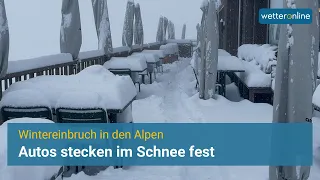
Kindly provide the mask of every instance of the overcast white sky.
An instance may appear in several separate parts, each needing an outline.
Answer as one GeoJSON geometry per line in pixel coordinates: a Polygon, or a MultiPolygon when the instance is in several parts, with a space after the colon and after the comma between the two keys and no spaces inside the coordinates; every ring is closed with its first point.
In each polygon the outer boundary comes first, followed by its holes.
{"type": "MultiPolygon", "coordinates": [[[[7,14],[10,34],[10,51],[9,60],[15,60],[24,59],[37,57],[45,55],[56,54],[60,52],[60,41],[59,37],[60,33],[61,13],[61,0],[5,0],[7,14]]],[[[201,20],[201,12],[200,7],[202,0],[135,0],[135,3],[140,3],[142,14],[146,42],[155,42],[156,32],[160,15],[165,16],[175,24],[176,34],[176,38],[181,38],[182,27],[185,22],[187,25],[186,38],[196,38],[196,24],[201,20]]],[[[91,0],[79,0],[80,6],[82,24],[83,40],[81,51],[93,50],[97,49],[97,41],[91,5],[91,0]]],[[[126,4],[127,0],[108,0],[111,29],[114,47],[121,46],[122,30],[126,4]]]]}

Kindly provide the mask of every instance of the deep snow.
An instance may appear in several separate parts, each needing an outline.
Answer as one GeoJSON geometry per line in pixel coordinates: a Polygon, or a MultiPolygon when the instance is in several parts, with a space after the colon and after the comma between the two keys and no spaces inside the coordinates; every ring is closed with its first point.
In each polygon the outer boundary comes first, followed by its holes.
{"type": "Polygon", "coordinates": [[[52,121],[44,119],[32,118],[19,118],[17,119],[13,119],[9,121],[7,121],[0,126],[0,137],[1,135],[0,144],[0,179],[3,180],[40,180],[49,179],[59,171],[60,167],[58,166],[7,166],[7,140],[6,136],[7,136],[8,123],[55,123],[52,121]]]}
{"type": "MultiPolygon", "coordinates": [[[[272,106],[267,104],[255,104],[240,98],[238,90],[234,84],[227,85],[227,98],[219,96],[217,100],[199,100],[198,94],[195,90],[195,80],[190,63],[190,59],[186,59],[172,64],[164,64],[164,75],[158,74],[156,81],[152,84],[142,85],[141,92],[137,95],[137,100],[133,102],[133,119],[135,123],[173,123],[186,122],[193,123],[198,122],[202,123],[205,122],[214,123],[218,122],[231,123],[259,123],[272,122],[272,106]]],[[[69,180],[96,180],[100,179],[117,180],[123,179],[130,180],[202,180],[206,179],[215,180],[268,180],[268,167],[262,166],[249,167],[221,166],[205,166],[200,167],[162,166],[147,167],[131,167],[127,170],[109,168],[105,171],[93,177],[86,176],[83,172],[66,179],[69,180]]],[[[320,138],[320,113],[314,117],[314,163],[309,180],[318,180],[320,177],[320,138]]]]}
{"type": "MultiPolygon", "coordinates": [[[[94,65],[86,68],[77,74],[68,76],[61,75],[41,76],[12,84],[3,94],[3,99],[5,100],[2,105],[13,106],[20,105],[16,103],[18,97],[19,98],[24,95],[15,96],[14,91],[23,90],[36,90],[41,92],[50,103],[49,107],[53,108],[57,105],[62,104],[64,108],[69,103],[69,107],[73,107],[77,108],[87,102],[86,106],[84,107],[93,106],[96,102],[97,106],[99,102],[95,101],[91,102],[86,98],[80,99],[73,96],[64,95],[66,96],[59,100],[61,95],[66,92],[80,93],[87,92],[96,93],[101,95],[107,109],[121,109],[127,105],[137,94],[137,90],[130,77],[126,76],[116,76],[101,65],[94,65]]],[[[23,97],[24,101],[23,103],[29,107],[38,103],[32,96],[23,97]]],[[[92,100],[99,100],[98,96],[91,96],[92,100]]],[[[45,103],[41,102],[42,103],[37,105],[42,105],[45,103]]],[[[104,106],[100,104],[99,107],[104,106]]]]}

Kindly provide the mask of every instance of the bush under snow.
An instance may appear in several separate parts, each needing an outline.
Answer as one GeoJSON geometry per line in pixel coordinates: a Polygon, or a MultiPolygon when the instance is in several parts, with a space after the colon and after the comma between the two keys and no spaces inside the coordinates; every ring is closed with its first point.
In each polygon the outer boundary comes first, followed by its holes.
{"type": "Polygon", "coordinates": [[[278,47],[267,44],[262,45],[252,44],[243,44],[245,45],[241,45],[238,49],[238,57],[241,59],[249,62],[254,61],[254,62],[260,69],[262,71],[265,73],[270,74],[272,70],[272,65],[276,65],[276,54],[277,48],[278,47]]]}

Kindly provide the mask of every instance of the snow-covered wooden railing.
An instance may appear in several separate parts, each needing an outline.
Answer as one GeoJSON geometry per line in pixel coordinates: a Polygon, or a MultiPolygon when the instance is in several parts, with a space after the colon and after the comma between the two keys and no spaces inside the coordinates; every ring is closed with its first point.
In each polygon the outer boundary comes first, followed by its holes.
{"type": "Polygon", "coordinates": [[[10,61],[9,63],[8,72],[6,76],[0,79],[1,81],[0,85],[1,89],[0,94],[0,99],[2,96],[2,91],[7,89],[12,84],[16,82],[22,81],[39,76],[46,75],[72,75],[77,73],[87,67],[93,65],[102,65],[112,57],[126,57],[130,55],[134,52],[140,52],[145,49],[158,50],[162,44],[158,43],[143,44],[145,45],[143,47],[137,46],[133,46],[131,50],[125,47],[114,48],[114,52],[109,56],[104,55],[98,51],[93,51],[80,53],[79,60],[72,60],[71,54],[61,54],[42,57],[31,59],[16,61],[10,61]]]}

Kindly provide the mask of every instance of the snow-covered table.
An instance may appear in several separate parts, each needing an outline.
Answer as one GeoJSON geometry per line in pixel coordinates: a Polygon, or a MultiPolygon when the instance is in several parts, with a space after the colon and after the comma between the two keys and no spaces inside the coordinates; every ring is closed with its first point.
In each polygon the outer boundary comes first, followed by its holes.
{"type": "MultiPolygon", "coordinates": [[[[158,72],[160,67],[162,68],[163,67],[162,64],[163,66],[163,61],[166,56],[164,51],[162,50],[143,50],[142,53],[146,54],[150,53],[148,54],[153,54],[159,57],[159,61],[156,62],[156,65],[158,72]]],[[[163,72],[163,69],[162,70],[163,72]]]]}
{"type": "MultiPolygon", "coordinates": [[[[105,102],[105,106],[108,113],[114,114],[121,113],[131,104],[137,94],[136,89],[130,77],[122,76],[116,76],[102,66],[98,65],[93,65],[83,70],[79,73],[75,75],[66,76],[62,75],[42,76],[36,77],[25,81],[17,82],[13,84],[4,92],[3,97],[4,98],[11,92],[25,89],[34,90],[40,92],[47,98],[49,105],[54,111],[57,105],[57,101],[62,94],[66,92],[85,92],[90,93],[90,92],[99,94],[102,98],[103,102],[105,102]]],[[[3,106],[10,106],[10,101],[13,106],[16,102],[12,102],[9,100],[7,100],[6,104],[0,104],[3,106]]],[[[73,102],[70,102],[70,105],[76,104],[77,99],[73,99],[73,102]]],[[[36,104],[38,102],[29,102],[32,104],[36,104]]],[[[15,98],[11,99],[14,101],[15,98]]]]}
{"type": "Polygon", "coordinates": [[[137,72],[139,73],[144,71],[147,69],[147,65],[143,57],[135,56],[131,56],[129,57],[112,57],[109,61],[105,62],[103,66],[108,69],[130,69],[131,72],[137,72]]]}
{"type": "MultiPolygon", "coordinates": [[[[225,54],[226,55],[218,56],[218,84],[222,85],[221,86],[221,89],[220,94],[223,96],[225,96],[225,92],[226,86],[225,82],[227,73],[240,72],[244,72],[245,70],[242,60],[241,60],[234,56],[229,56],[225,54]]],[[[194,59],[192,59],[191,64],[191,65],[195,70],[195,63],[196,63],[194,59]]]]}
{"type": "Polygon", "coordinates": [[[245,70],[245,68],[242,61],[236,57],[234,56],[230,56],[224,55],[222,56],[218,56],[218,82],[221,86],[221,89],[220,94],[223,96],[225,96],[226,88],[226,83],[225,85],[226,79],[226,74],[236,72],[244,72],[245,70]]]}
{"type": "Polygon", "coordinates": [[[174,55],[178,54],[179,53],[178,44],[176,43],[168,43],[164,45],[162,45],[160,46],[160,50],[164,50],[163,51],[165,55],[165,56],[174,55]]]}
{"type": "Polygon", "coordinates": [[[234,56],[228,56],[224,55],[222,56],[218,56],[218,71],[225,72],[241,72],[245,71],[245,68],[242,61],[238,58],[234,56]]]}
{"type": "Polygon", "coordinates": [[[232,55],[225,50],[223,49],[218,49],[218,55],[221,56],[230,56],[232,55]]]}
{"type": "MultiPolygon", "coordinates": [[[[236,72],[232,74],[232,78],[238,85],[243,87],[243,92],[240,93],[242,93],[244,97],[248,97],[248,100],[255,103],[257,98],[254,97],[263,96],[263,101],[258,101],[260,102],[267,103],[271,103],[272,101],[273,96],[272,83],[272,79],[271,74],[267,74],[261,70],[259,66],[257,66],[255,61],[250,61],[250,62],[242,60],[242,64],[243,63],[245,68],[245,72],[236,72]]],[[[262,100],[262,97],[258,99],[262,100]]]]}
{"type": "Polygon", "coordinates": [[[149,53],[158,55],[160,58],[164,58],[165,56],[165,54],[163,50],[143,50],[142,53],[149,53]]]}
{"type": "Polygon", "coordinates": [[[129,56],[127,57],[114,57],[109,60],[110,61],[105,62],[103,66],[115,74],[118,74],[129,73],[130,76],[135,84],[138,83],[139,85],[139,92],[140,90],[140,85],[139,74],[143,75],[142,76],[142,80],[144,84],[144,74],[141,74],[143,72],[147,70],[147,64],[144,57],[142,56],[129,56]]]}
{"type": "Polygon", "coordinates": [[[152,72],[156,76],[154,69],[158,67],[156,66],[163,63],[159,63],[161,58],[160,57],[157,53],[143,52],[135,52],[129,57],[136,57],[136,56],[144,58],[147,64],[147,72],[145,73],[141,73],[142,76],[143,74],[142,83],[145,83],[144,78],[144,74],[145,76],[148,72],[149,73],[150,83],[152,83],[152,72]]]}
{"type": "Polygon", "coordinates": [[[179,48],[177,43],[168,43],[164,45],[161,45],[159,49],[164,51],[165,56],[163,60],[164,65],[165,64],[168,63],[172,63],[177,60],[178,60],[179,52],[179,48]]]}

